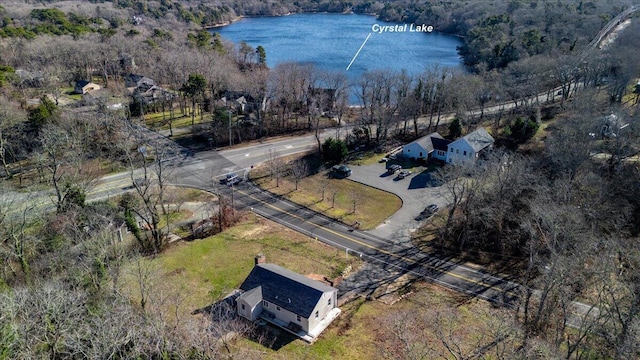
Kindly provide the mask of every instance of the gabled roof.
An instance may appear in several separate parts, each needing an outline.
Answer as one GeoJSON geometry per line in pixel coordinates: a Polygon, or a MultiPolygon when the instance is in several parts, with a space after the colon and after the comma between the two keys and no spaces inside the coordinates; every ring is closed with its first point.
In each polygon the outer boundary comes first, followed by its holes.
{"type": "Polygon", "coordinates": [[[82,88],[87,85],[91,83],[90,81],[85,80],[81,80],[76,82],[76,87],[82,88]]]}
{"type": "Polygon", "coordinates": [[[428,135],[422,137],[406,145],[416,144],[420,145],[428,153],[434,150],[434,144],[432,139],[443,139],[443,137],[437,132],[435,132],[428,135]]]}
{"type": "Polygon", "coordinates": [[[334,288],[291,271],[274,264],[258,264],[252,270],[240,287],[241,290],[248,291],[261,287],[263,299],[305,318],[309,318],[324,293],[338,291],[334,288]]]}
{"type": "Polygon", "coordinates": [[[128,87],[135,87],[139,86],[143,84],[148,84],[155,85],[155,81],[154,80],[143,75],[131,73],[125,77],[125,86],[128,87]]]}
{"type": "Polygon", "coordinates": [[[434,150],[441,150],[446,152],[448,150],[448,146],[452,141],[447,139],[432,137],[431,139],[433,146],[434,150]]]}
{"type": "Polygon", "coordinates": [[[259,286],[255,288],[254,288],[243,293],[236,299],[240,300],[241,299],[245,301],[250,307],[254,307],[261,302],[263,298],[262,295],[262,288],[263,287],[259,286]]]}
{"type": "Polygon", "coordinates": [[[476,153],[487,147],[491,145],[495,142],[494,138],[482,127],[480,127],[465,136],[454,141],[451,145],[455,146],[456,143],[461,142],[466,142],[473,148],[476,153]]]}

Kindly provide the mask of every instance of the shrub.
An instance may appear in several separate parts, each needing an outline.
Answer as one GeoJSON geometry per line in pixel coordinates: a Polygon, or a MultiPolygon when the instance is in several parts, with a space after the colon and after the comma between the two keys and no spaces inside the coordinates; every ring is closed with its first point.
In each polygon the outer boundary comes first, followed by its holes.
{"type": "Polygon", "coordinates": [[[329,162],[340,162],[348,155],[348,150],[345,142],[341,140],[337,139],[338,140],[331,138],[327,138],[322,146],[323,154],[324,159],[329,162]]]}

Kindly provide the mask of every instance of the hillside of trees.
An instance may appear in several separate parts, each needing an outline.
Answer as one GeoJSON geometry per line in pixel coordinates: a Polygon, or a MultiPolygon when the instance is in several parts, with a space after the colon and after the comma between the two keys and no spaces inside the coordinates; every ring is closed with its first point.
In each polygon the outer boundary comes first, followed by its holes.
{"type": "MultiPolygon", "coordinates": [[[[638,67],[640,26],[636,17],[611,45],[579,58],[575,56],[605,23],[631,2],[620,0],[606,2],[520,1],[349,2],[324,1],[218,2],[216,6],[198,1],[56,1],[0,7],[0,357],[177,358],[226,357],[204,319],[190,319],[178,326],[165,320],[168,315],[118,292],[123,264],[134,264],[142,293],[149,271],[139,259],[166,250],[171,196],[167,177],[153,173],[170,173],[164,166],[174,147],[145,140],[145,119],[157,114],[155,123],[173,130],[173,123],[187,118],[188,142],[195,150],[300,131],[315,132],[324,127],[350,121],[349,144],[372,149],[411,140],[432,131],[465,133],[485,125],[498,140],[496,150],[476,169],[449,168],[441,173],[451,205],[432,245],[436,251],[506,271],[532,289],[513,312],[518,333],[513,352],[522,358],[535,358],[541,348],[566,358],[637,358],[640,308],[639,252],[640,176],[637,159],[640,148],[638,67]],[[352,11],[375,14],[386,20],[433,24],[438,30],[465,36],[462,51],[472,72],[459,72],[437,66],[415,76],[384,70],[371,71],[352,84],[341,73],[324,73],[307,64],[281,64],[269,70],[264,64],[269,50],[230,43],[206,31],[204,27],[251,15],[275,15],[301,11],[352,11]],[[99,178],[108,173],[144,169],[144,175],[118,203],[86,201],[99,178]],[[125,88],[126,76],[133,72],[154,79],[166,97],[151,101],[125,88]],[[568,329],[571,300],[587,301],[603,310],[581,329],[568,329]],[[90,96],[70,95],[74,84],[81,80],[92,80],[107,90],[90,96]],[[132,235],[131,247],[113,246],[114,228],[128,227],[132,235]],[[244,97],[246,109],[237,111],[230,133],[228,100],[244,97]],[[361,107],[355,113],[346,100],[355,92],[361,107]],[[44,198],[50,208],[35,205],[44,198]]],[[[161,300],[178,304],[180,296],[161,300]]]]}

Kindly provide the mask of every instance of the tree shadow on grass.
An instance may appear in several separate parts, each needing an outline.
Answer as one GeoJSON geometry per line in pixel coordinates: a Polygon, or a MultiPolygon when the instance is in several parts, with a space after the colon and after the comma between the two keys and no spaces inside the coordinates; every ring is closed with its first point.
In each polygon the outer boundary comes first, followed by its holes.
{"type": "Polygon", "coordinates": [[[228,342],[229,336],[236,335],[242,336],[265,347],[276,351],[290,343],[298,339],[298,337],[272,325],[263,320],[259,320],[255,322],[251,322],[237,314],[236,307],[236,298],[241,294],[238,290],[228,296],[218,301],[203,308],[197,309],[192,312],[192,315],[201,314],[207,317],[210,321],[209,329],[213,335],[224,343],[228,342]]]}

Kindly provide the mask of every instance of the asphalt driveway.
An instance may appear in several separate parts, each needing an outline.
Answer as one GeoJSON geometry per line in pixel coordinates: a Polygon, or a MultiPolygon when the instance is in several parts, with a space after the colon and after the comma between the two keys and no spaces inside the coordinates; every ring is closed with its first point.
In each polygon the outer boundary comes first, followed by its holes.
{"type": "MultiPolygon", "coordinates": [[[[386,220],[376,228],[368,231],[374,235],[400,242],[409,241],[411,233],[417,229],[422,224],[414,219],[428,204],[436,204],[442,208],[448,203],[444,196],[445,190],[433,179],[433,173],[425,169],[415,168],[413,173],[403,179],[398,179],[397,174],[391,175],[386,174],[386,168],[383,162],[369,165],[351,166],[352,174],[348,179],[370,186],[393,193],[399,196],[403,203],[402,208],[386,220]]],[[[375,209],[368,209],[368,211],[375,211],[375,209]]]]}

